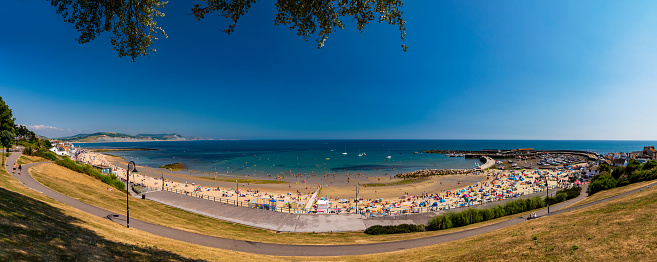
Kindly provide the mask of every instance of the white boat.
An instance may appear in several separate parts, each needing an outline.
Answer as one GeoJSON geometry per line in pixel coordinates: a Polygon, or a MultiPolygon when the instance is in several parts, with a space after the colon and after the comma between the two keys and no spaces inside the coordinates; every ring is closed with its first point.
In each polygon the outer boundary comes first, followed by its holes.
{"type": "Polygon", "coordinates": [[[390,150],[389,151],[389,152],[387,156],[386,157],[387,159],[391,159],[390,150]]]}
{"type": "Polygon", "coordinates": [[[344,155],[347,155],[346,149],[346,145],[345,148],[345,152],[341,153],[344,155]]]}

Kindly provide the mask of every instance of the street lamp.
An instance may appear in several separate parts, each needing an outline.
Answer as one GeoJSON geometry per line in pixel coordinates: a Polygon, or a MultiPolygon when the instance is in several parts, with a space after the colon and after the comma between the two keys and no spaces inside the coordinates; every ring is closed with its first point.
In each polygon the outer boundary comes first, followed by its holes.
{"type": "MultiPolygon", "coordinates": [[[[548,199],[547,197],[549,197],[549,193],[548,180],[548,176],[546,173],[545,178],[546,192],[546,199],[548,199]]],[[[550,211],[549,210],[549,201],[547,204],[547,209],[548,215],[550,211]]]]}
{"type": "Polygon", "coordinates": [[[356,210],[356,214],[360,213],[358,211],[358,201],[359,203],[358,194],[358,186],[359,186],[357,183],[356,188],[356,207],[355,205],[356,209],[355,207],[356,210]]]}
{"type": "Polygon", "coordinates": [[[134,161],[130,161],[128,164],[128,168],[126,171],[126,201],[127,207],[126,211],[127,217],[127,228],[129,228],[129,182],[129,178],[130,172],[137,172],[136,165],[134,161]]]}

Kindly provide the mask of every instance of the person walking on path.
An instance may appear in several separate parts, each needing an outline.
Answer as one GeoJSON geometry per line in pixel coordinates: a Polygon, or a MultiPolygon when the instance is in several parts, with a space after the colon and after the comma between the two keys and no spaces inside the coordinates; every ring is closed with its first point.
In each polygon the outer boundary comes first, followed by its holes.
{"type": "Polygon", "coordinates": [[[16,165],[14,162],[13,167],[13,173],[15,173],[16,169],[16,165]]]}
{"type": "Polygon", "coordinates": [[[21,174],[22,166],[23,165],[19,165],[18,167],[19,175],[21,174]]]}

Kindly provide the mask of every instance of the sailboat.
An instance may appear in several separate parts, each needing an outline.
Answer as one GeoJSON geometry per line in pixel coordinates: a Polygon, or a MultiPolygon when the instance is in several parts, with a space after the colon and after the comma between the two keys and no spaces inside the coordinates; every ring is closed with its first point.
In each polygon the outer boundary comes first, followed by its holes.
{"type": "Polygon", "coordinates": [[[345,152],[341,153],[344,155],[347,155],[346,149],[346,145],[345,148],[345,152]]]}
{"type": "Polygon", "coordinates": [[[389,149],[388,155],[386,157],[387,159],[391,159],[390,151],[389,149]]]}

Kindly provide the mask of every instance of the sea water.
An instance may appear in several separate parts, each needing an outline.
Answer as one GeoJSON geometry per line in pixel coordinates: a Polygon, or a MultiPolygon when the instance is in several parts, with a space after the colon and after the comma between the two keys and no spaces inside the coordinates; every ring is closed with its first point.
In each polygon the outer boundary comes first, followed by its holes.
{"type": "Polygon", "coordinates": [[[537,150],[581,150],[597,152],[602,154],[621,151],[625,152],[640,151],[643,147],[657,144],[655,141],[611,141],[505,140],[210,140],[206,141],[164,141],[97,143],[75,143],[83,148],[144,148],[157,149],[152,151],[115,151],[110,153],[135,162],[139,165],[154,167],[177,162],[183,163],[188,169],[204,172],[239,175],[265,176],[270,175],[300,174],[313,175],[358,173],[374,176],[384,176],[424,169],[473,168],[479,160],[460,157],[449,157],[442,154],[427,154],[421,152],[427,150],[467,150],[533,148],[537,150]]]}

